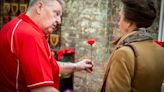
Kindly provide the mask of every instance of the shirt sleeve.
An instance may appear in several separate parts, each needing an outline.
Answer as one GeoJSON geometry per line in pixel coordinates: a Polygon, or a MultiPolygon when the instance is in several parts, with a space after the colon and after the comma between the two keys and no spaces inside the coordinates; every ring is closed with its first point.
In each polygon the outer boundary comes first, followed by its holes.
{"type": "Polygon", "coordinates": [[[20,64],[25,80],[27,84],[27,87],[32,88],[34,88],[44,86],[53,86],[54,84],[52,73],[52,70],[50,61],[48,57],[48,51],[46,49],[44,41],[41,38],[37,39],[33,37],[25,37],[22,42],[20,46],[19,57],[20,57],[19,60],[20,64]]]}
{"type": "MultiPolygon", "coordinates": [[[[112,64],[111,65],[110,69],[106,82],[106,88],[104,88],[110,92],[131,92],[131,79],[133,75],[134,67],[134,60],[133,62],[134,56],[132,50],[125,51],[124,49],[120,49],[116,51],[111,59],[112,64]]],[[[127,47],[122,47],[125,48],[129,48],[127,47]]]]}

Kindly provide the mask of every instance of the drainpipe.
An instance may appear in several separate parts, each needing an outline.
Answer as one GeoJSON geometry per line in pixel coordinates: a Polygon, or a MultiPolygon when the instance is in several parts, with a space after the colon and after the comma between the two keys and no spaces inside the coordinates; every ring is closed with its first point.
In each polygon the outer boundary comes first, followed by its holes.
{"type": "Polygon", "coordinates": [[[163,47],[164,47],[164,0],[161,0],[161,6],[160,11],[160,15],[159,28],[158,37],[158,41],[156,41],[157,43],[163,47]]]}

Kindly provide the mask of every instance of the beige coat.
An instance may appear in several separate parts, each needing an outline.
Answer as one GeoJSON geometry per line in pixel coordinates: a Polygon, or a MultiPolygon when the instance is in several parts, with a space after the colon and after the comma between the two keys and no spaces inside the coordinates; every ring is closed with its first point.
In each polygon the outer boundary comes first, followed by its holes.
{"type": "Polygon", "coordinates": [[[135,64],[135,58],[133,50],[130,47],[126,46],[122,46],[125,39],[126,38],[138,33],[138,31],[134,31],[122,37],[118,40],[116,42],[116,47],[121,47],[117,49],[117,48],[113,51],[108,64],[107,67],[104,79],[104,84],[102,88],[103,91],[101,92],[162,92],[160,91],[161,89],[162,82],[164,79],[164,49],[155,43],[154,43],[152,39],[139,40],[134,37],[136,39],[132,41],[134,42],[130,42],[135,48],[136,49],[137,57],[137,61],[135,64]]]}

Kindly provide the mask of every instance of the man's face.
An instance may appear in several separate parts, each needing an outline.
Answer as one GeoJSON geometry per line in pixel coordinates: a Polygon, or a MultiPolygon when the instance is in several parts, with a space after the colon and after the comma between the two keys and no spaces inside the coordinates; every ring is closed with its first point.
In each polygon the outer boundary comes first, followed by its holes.
{"type": "Polygon", "coordinates": [[[59,2],[55,0],[52,0],[50,1],[45,4],[43,4],[43,8],[42,8],[43,10],[41,12],[41,17],[42,19],[40,21],[40,26],[43,31],[45,34],[49,34],[52,33],[61,22],[62,10],[62,8],[59,2]]]}

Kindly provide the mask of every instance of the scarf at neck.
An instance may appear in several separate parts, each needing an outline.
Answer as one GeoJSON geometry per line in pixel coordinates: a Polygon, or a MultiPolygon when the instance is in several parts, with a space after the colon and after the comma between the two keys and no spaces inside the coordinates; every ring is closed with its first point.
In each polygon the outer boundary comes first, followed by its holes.
{"type": "Polygon", "coordinates": [[[142,41],[147,40],[153,40],[153,39],[149,33],[145,31],[147,30],[144,28],[139,28],[136,30],[137,32],[131,35],[130,35],[123,40],[122,44],[128,44],[129,43],[142,41]]]}

